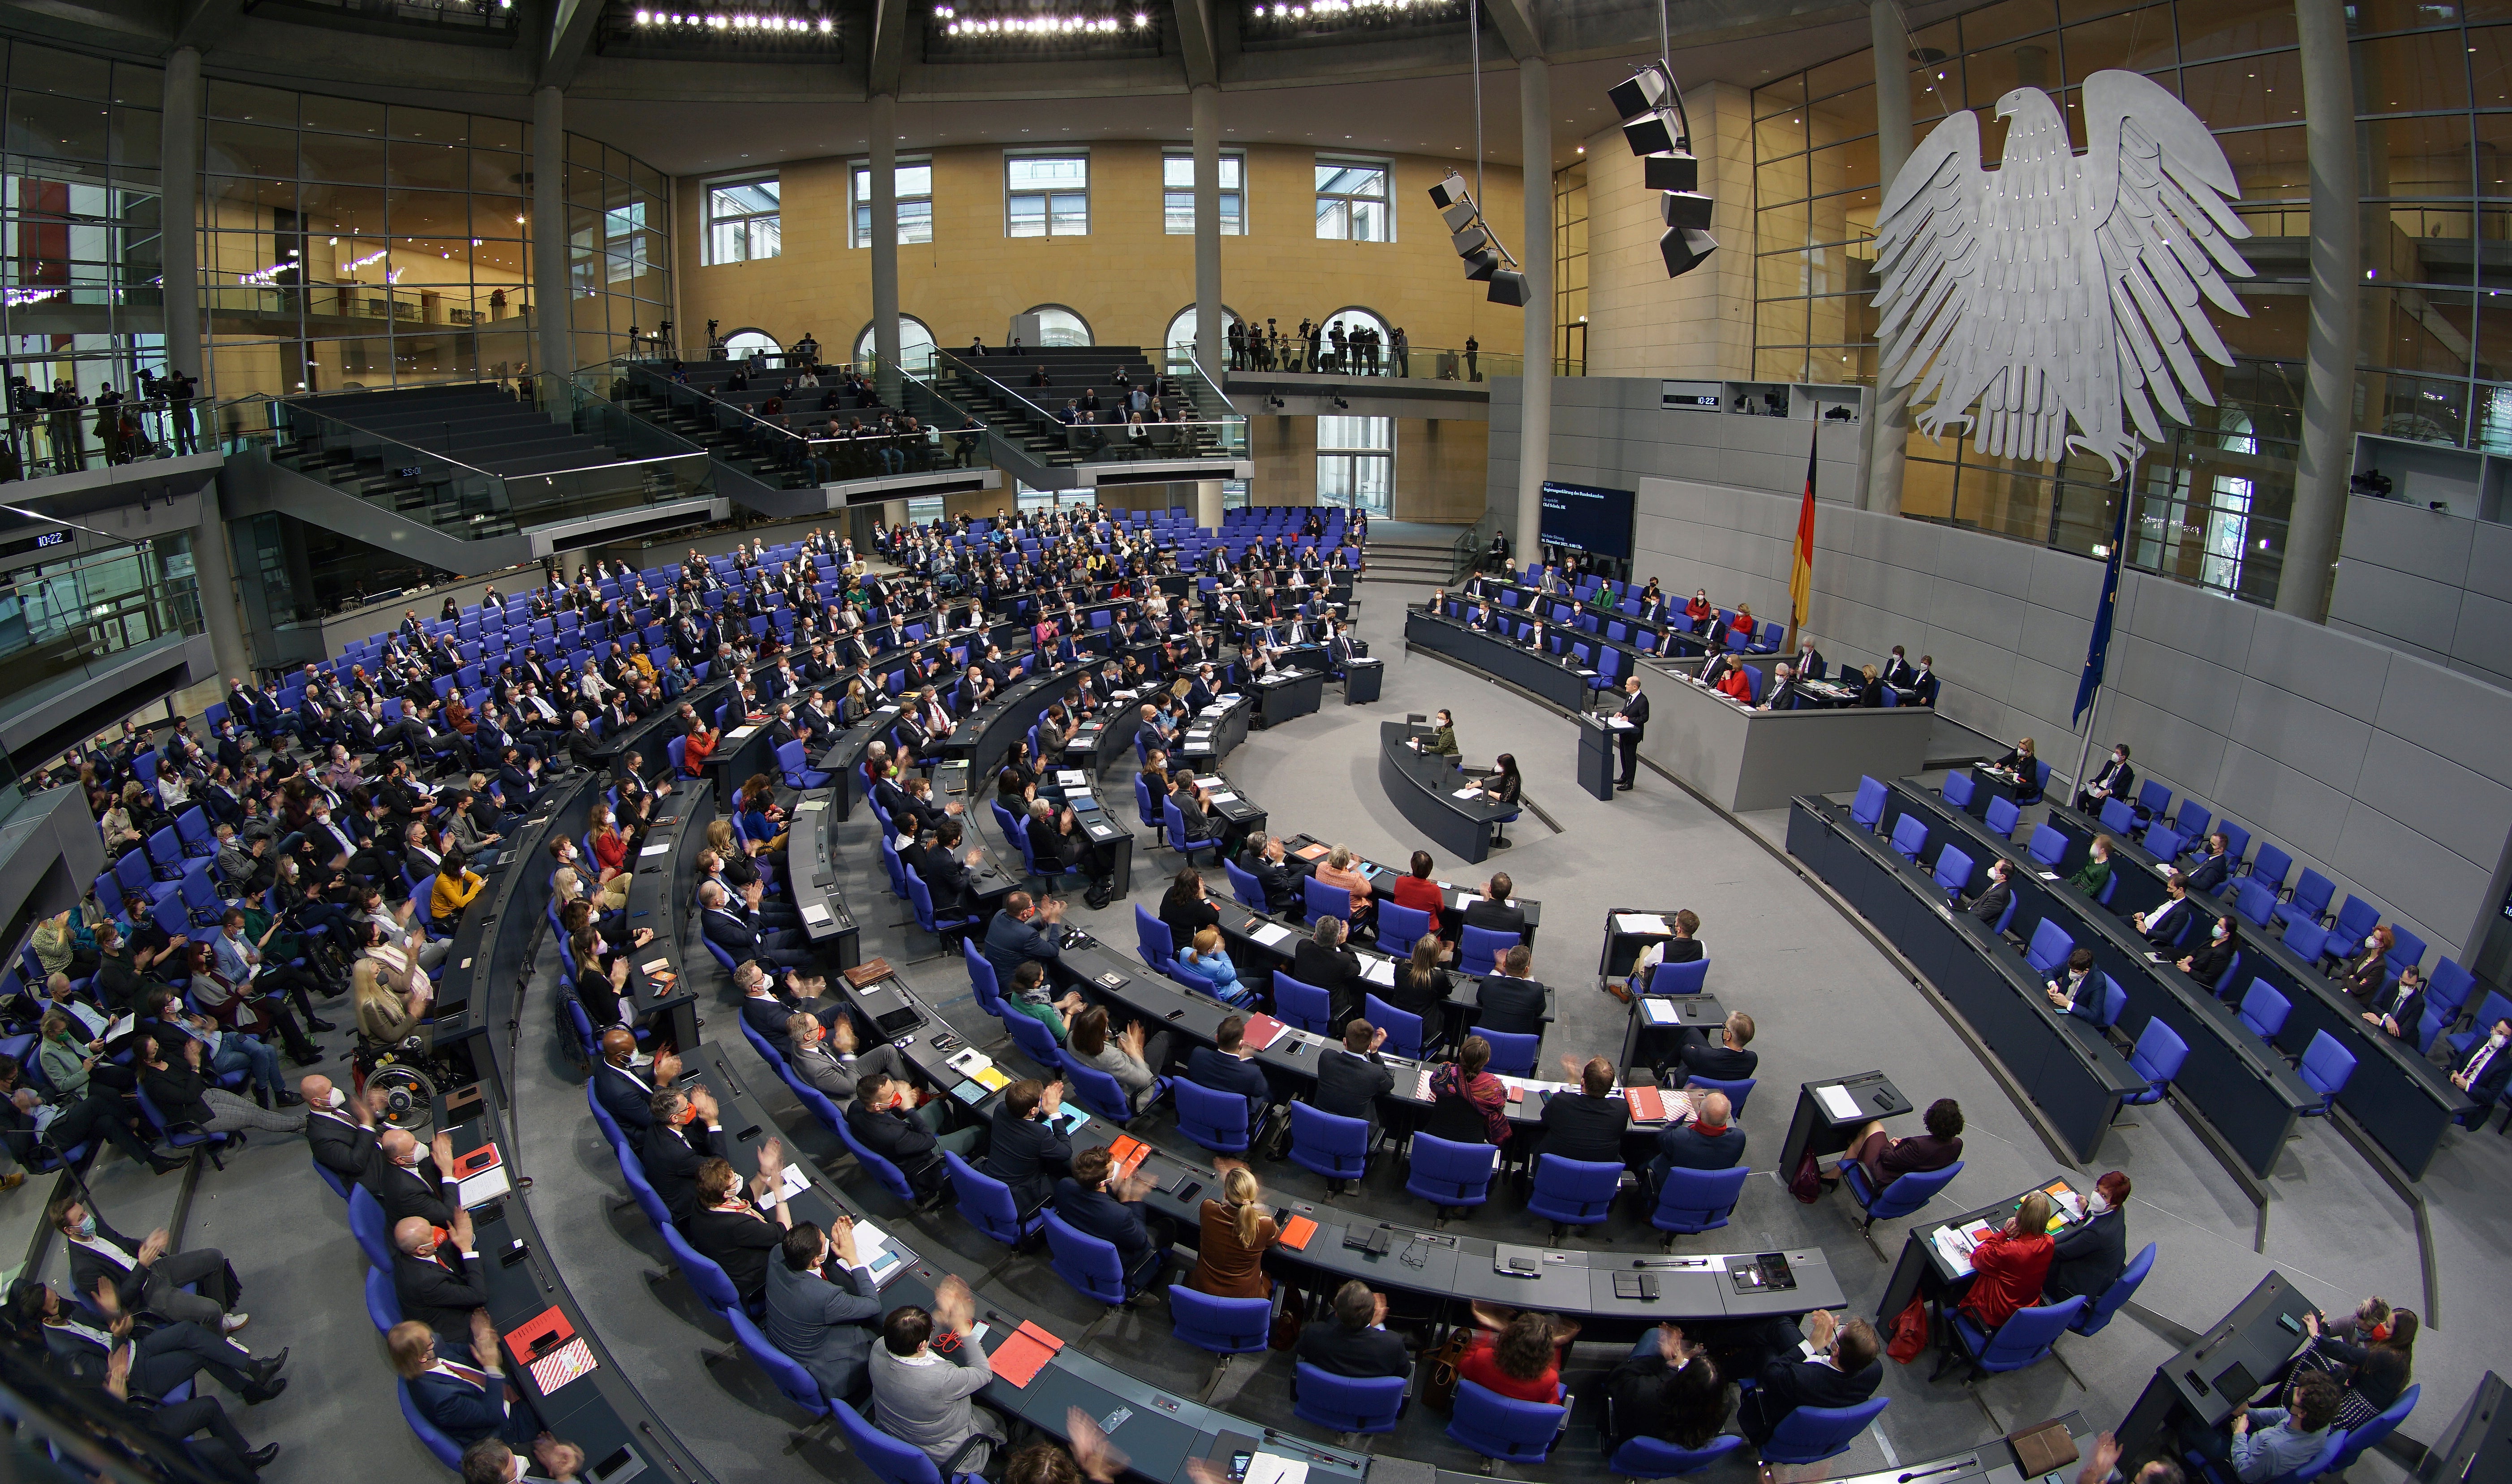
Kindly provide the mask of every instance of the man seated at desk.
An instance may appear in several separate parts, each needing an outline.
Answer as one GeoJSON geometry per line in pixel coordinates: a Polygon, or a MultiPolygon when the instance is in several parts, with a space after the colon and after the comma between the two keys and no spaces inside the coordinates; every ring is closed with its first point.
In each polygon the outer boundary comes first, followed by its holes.
{"type": "MultiPolygon", "coordinates": [[[[1342,1285],[1333,1296],[1331,1323],[1312,1322],[1304,1327],[1295,1348],[1295,1359],[1329,1375],[1361,1380],[1411,1377],[1413,1354],[1401,1337],[1386,1330],[1387,1299],[1356,1278],[1342,1285]]],[[[1291,1386],[1296,1400],[1296,1367],[1291,1386]]]]}
{"type": "Polygon", "coordinates": [[[1592,1057],[1583,1064],[1573,1055],[1563,1054],[1559,1063],[1572,1086],[1552,1092],[1545,1101],[1541,1121],[1543,1138],[1530,1158],[1546,1153],[1586,1162],[1624,1164],[1623,1136],[1631,1121],[1629,1100],[1612,1096],[1616,1081],[1615,1067],[1605,1056],[1592,1057]]]}
{"type": "Polygon", "coordinates": [[[1678,1058],[1688,1077],[1699,1076],[1720,1081],[1742,1081],[1754,1077],[1758,1065],[1758,1054],[1747,1049],[1755,1033],[1755,1024],[1749,1015],[1738,1010],[1725,1017],[1716,1046],[1701,1040],[1696,1033],[1686,1030],[1678,1058]]]}
{"type": "Polygon", "coordinates": [[[2002,856],[1991,859],[1987,869],[1988,885],[1965,909],[1982,923],[1994,929],[2013,901],[2013,895],[2010,876],[2011,868],[2002,856]]]}
{"type": "Polygon", "coordinates": [[[1054,1200],[1055,1213],[1075,1230],[1107,1241],[1116,1248],[1123,1271],[1132,1275],[1157,1255],[1165,1253],[1175,1234],[1174,1224],[1164,1217],[1147,1214],[1142,1201],[1153,1186],[1139,1176],[1112,1180],[1113,1158],[1105,1147],[1083,1151],[1073,1158],[1071,1174],[1056,1182],[1054,1200]]]}
{"type": "Polygon", "coordinates": [[[1464,912],[1462,925],[1522,936],[1525,926],[1524,911],[1512,901],[1513,881],[1509,873],[1496,873],[1487,880],[1479,897],[1468,903],[1464,912]]]}
{"type": "Polygon", "coordinates": [[[2178,1429],[2187,1449],[2213,1461],[2227,1464],[2241,1484],[2258,1484],[2290,1474],[2314,1461],[2326,1444],[2342,1397],[2339,1386],[2327,1372],[2315,1370],[2303,1372],[2295,1386],[2292,1408],[2239,1408],[2229,1418],[2229,1431],[2192,1425],[2195,1420],[2184,1418],[2178,1429]]]}
{"type": "Polygon", "coordinates": [[[1263,889],[1265,906],[1273,913],[1284,915],[1295,914],[1304,906],[1303,882],[1305,875],[1289,865],[1279,838],[1257,832],[1248,836],[1239,860],[1240,867],[1254,877],[1263,889]]]}
{"type": "Polygon", "coordinates": [[[1656,1136],[1656,1153],[1648,1167],[1650,1190],[1662,1190],[1670,1169],[1678,1168],[1708,1171],[1731,1169],[1743,1161],[1747,1135],[1732,1121],[1732,1101],[1723,1093],[1697,1091],[1689,1095],[1692,1117],[1667,1123],[1656,1136]]]}
{"type": "Polygon", "coordinates": [[[896,1047],[884,1041],[858,1056],[859,1039],[851,1015],[842,1007],[825,1007],[826,1021],[809,1009],[791,1013],[783,1023],[788,1066],[797,1077],[829,1099],[843,1111],[858,1097],[860,1080],[870,1074],[912,1083],[910,1068],[896,1047]]]}
{"type": "Polygon", "coordinates": [[[2209,893],[2219,893],[2230,879],[2235,862],[2229,857],[2229,838],[2220,832],[2212,832],[2206,837],[2201,859],[2187,873],[2187,885],[2190,890],[2209,893]]]}
{"type": "Polygon", "coordinates": [[[2099,1024],[2103,1009],[2104,988],[2094,972],[2095,957],[2090,949],[2078,948],[2070,953],[2061,976],[2045,982],[2045,993],[2052,1004],[2065,1014],[2099,1024]]]}
{"type": "Polygon", "coordinates": [[[826,1233],[814,1223],[801,1222],[784,1233],[780,1251],[767,1268],[765,1334],[771,1344],[810,1374],[824,1398],[835,1404],[851,1404],[869,1390],[868,1360],[876,1322],[883,1312],[878,1285],[858,1258],[851,1219],[841,1211],[826,1233]]]}
{"type": "Polygon", "coordinates": [[[988,1153],[982,1171],[1006,1185],[1020,1209],[1033,1210],[1053,1195],[1056,1174],[1071,1169],[1073,1147],[1052,1121],[1060,1111],[1064,1083],[1060,1077],[1049,1084],[1027,1078],[1007,1086],[993,1114],[988,1153]]]}
{"type": "Polygon", "coordinates": [[[1541,1034],[1546,1000],[1545,986],[1532,979],[1532,951],[1522,942],[1507,950],[1495,973],[1482,978],[1475,1000],[1481,1012],[1474,1029],[1520,1035],[1541,1034]]]}
{"type": "Polygon", "coordinates": [[[1235,1013],[1222,1020],[1215,1033],[1216,1046],[1198,1046],[1189,1057],[1184,1074],[1185,1079],[1208,1090],[1240,1093],[1248,1103],[1248,1125],[1252,1135],[1262,1129],[1275,1096],[1264,1070],[1250,1063],[1255,1051],[1244,1044],[1245,1018],[1235,1013]]]}
{"type": "Polygon", "coordinates": [[[1310,1101],[1318,1111],[1338,1116],[1361,1119],[1370,1124],[1370,1146],[1375,1147],[1381,1126],[1377,1100],[1393,1092],[1394,1078],[1380,1055],[1388,1032],[1356,1017],[1345,1023],[1342,1047],[1327,1049],[1319,1058],[1317,1087],[1310,1101]]]}
{"type": "Polygon", "coordinates": [[[2168,868],[2164,876],[2168,899],[2148,912],[2131,915],[2131,922],[2154,951],[2163,952],[2175,947],[2181,939],[2198,914],[2197,904],[2188,901],[2189,879],[2177,868],[2168,868]]]}
{"type": "Polygon", "coordinates": [[[1774,1331],[1783,1330],[1787,1352],[1769,1360],[1761,1369],[1755,1390],[1745,1394],[1737,1414],[1741,1431],[1757,1447],[1767,1444],[1784,1419],[1799,1407],[1840,1408],[1857,1406],[1872,1396],[1883,1379],[1880,1344],[1871,1326],[1862,1317],[1843,1322],[1829,1309],[1817,1309],[1808,1316],[1806,1337],[1799,1343],[1794,1326],[1785,1319],[1772,1321],[1774,1331]]]}
{"type": "Polygon", "coordinates": [[[1943,1097],[1930,1105],[1923,1117],[1926,1133],[1899,1140],[1891,1139],[1880,1119],[1870,1121],[1849,1145],[1837,1167],[1842,1176],[1853,1161],[1863,1166],[1868,1184],[1878,1194],[1904,1174],[1928,1172],[1943,1168],[1961,1157],[1964,1117],[1957,1100],[1943,1097]]]}
{"type": "Polygon", "coordinates": [[[915,1088],[908,1081],[869,1072],[858,1079],[856,1096],[845,1113],[846,1129],[861,1146],[894,1165],[919,1192],[921,1203],[938,1203],[948,1184],[947,1169],[940,1155],[945,1150],[968,1159],[984,1141],[987,1130],[975,1126],[944,1133],[952,1103],[946,1096],[918,1107],[915,1088]]]}

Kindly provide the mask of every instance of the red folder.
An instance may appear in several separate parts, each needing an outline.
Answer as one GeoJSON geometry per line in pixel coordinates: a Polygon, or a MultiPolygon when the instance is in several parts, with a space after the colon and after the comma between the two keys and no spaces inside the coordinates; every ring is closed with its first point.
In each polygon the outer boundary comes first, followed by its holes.
{"type": "Polygon", "coordinates": [[[1633,1086],[1627,1089],[1627,1098],[1634,1118],[1644,1121],[1662,1121],[1666,1116],[1661,1094],[1655,1086],[1633,1086]]]}
{"type": "Polygon", "coordinates": [[[504,1333],[501,1340],[518,1364],[527,1364],[573,1337],[574,1331],[563,1311],[554,1306],[534,1318],[504,1333]]]}
{"type": "Polygon", "coordinates": [[[1294,1216],[1282,1228],[1278,1235],[1279,1245],[1294,1251],[1303,1250],[1318,1228],[1314,1220],[1304,1216],[1294,1216]]]}
{"type": "Polygon", "coordinates": [[[1279,1021],[1269,1015],[1260,1013],[1248,1019],[1243,1029],[1243,1038],[1246,1044],[1256,1050],[1266,1049],[1287,1030],[1279,1021]]]}
{"type": "Polygon", "coordinates": [[[1025,1387],[1062,1347],[1062,1342],[1029,1321],[1024,1321],[990,1357],[990,1364],[996,1375],[1016,1387],[1025,1387]]]}

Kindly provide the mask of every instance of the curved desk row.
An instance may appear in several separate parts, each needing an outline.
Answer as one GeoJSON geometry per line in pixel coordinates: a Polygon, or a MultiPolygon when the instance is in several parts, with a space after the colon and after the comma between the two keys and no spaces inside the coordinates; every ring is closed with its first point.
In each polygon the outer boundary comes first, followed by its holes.
{"type": "Polygon", "coordinates": [[[2007,1070],[2078,1163],[2093,1158],[2123,1099],[2149,1086],[2091,1022],[2057,1010],[2046,996],[2042,979],[2017,951],[1970,914],[1949,909],[1945,891],[1879,837],[1852,821],[1846,809],[1815,795],[1793,801],[1786,837],[1786,850],[1836,890],[1938,989],[2007,1070]]]}
{"type": "MultiPolygon", "coordinates": [[[[2413,1040],[2392,1037],[2361,1018],[2364,1007],[2312,963],[2306,963],[2279,938],[2245,923],[2232,994],[2236,1004],[2254,977],[2262,979],[2286,997],[2293,1009],[2273,1043],[2279,1051],[2298,1057],[2321,1032],[2327,1032],[2355,1058],[2356,1067],[2335,1103],[2413,1180],[2421,1180],[2450,1126],[2475,1110],[2475,1103],[2419,1054],[2413,1040]]],[[[2114,906],[2122,912],[2146,910],[2164,900],[2163,863],[2137,841],[2113,834],[2114,906]]],[[[2097,821],[2053,801],[2049,821],[2070,840],[2069,855],[2082,858],[2096,834],[2112,834],[2097,821]]],[[[2199,895],[2191,899],[2218,915],[2232,912],[2228,904],[2199,895]]]]}
{"type": "Polygon", "coordinates": [[[1853,792],[1863,776],[1899,777],[1923,771],[1937,713],[1927,708],[1816,708],[1776,711],[1749,709],[1685,676],[1649,690],[1654,706],[1640,755],[1723,809],[1736,813],[1786,806],[1795,796],[1853,792]]]}
{"type": "Polygon", "coordinates": [[[466,912],[448,958],[435,1011],[439,1051],[468,1036],[470,1047],[490,1053],[469,1057],[479,1101],[451,1115],[447,1105],[469,1102],[456,1090],[436,1109],[439,1127],[449,1127],[457,1151],[494,1145],[517,1188],[472,1210],[477,1238],[473,1274],[489,1295],[488,1312],[501,1333],[512,1333],[557,1309],[590,1350],[595,1368],[545,1392],[528,1366],[516,1366],[508,1379],[525,1392],[544,1426],[585,1451],[588,1480],[618,1484],[637,1477],[706,1484],[713,1478],[693,1454],[682,1447],[594,1329],[551,1257],[530,1204],[528,1176],[532,1164],[515,1138],[509,1079],[515,1074],[515,1029],[531,970],[535,936],[549,898],[544,843],[555,832],[579,833],[599,791],[591,778],[560,791],[548,810],[515,832],[516,867],[497,873],[466,912]],[[503,1036],[479,1034],[491,1026],[506,1028],[503,1036]]]}
{"type": "Polygon", "coordinates": [[[1423,752],[1419,745],[1429,739],[1429,729],[1391,720],[1380,724],[1379,774],[1381,785],[1400,813],[1434,843],[1472,864],[1486,860],[1504,822],[1518,815],[1522,804],[1493,800],[1460,771],[1453,758],[1423,752]]]}
{"type": "Polygon", "coordinates": [[[2008,932],[2028,944],[2042,921],[2048,921],[2095,957],[2095,968],[2119,984],[2128,996],[2117,1030],[2131,1041],[2156,1016],[2188,1045],[2189,1055],[2174,1083],[2177,1104],[2201,1115],[2217,1137],[2252,1174],[2264,1180],[2304,1111],[2321,1102],[2275,1049],[2242,1024],[2233,1008],[2173,962],[2159,961],[2136,928],[1930,791],[1901,779],[1889,787],[1877,838],[1890,840],[1903,817],[1915,817],[1927,830],[1920,860],[1934,863],[1948,844],[1963,851],[1975,863],[1962,890],[1967,897],[1986,888],[1989,861],[2005,858],[2016,905],[2008,932]]]}
{"type": "Polygon", "coordinates": [[[1568,712],[1587,711],[1591,693],[1587,677],[1593,673],[1555,653],[1535,651],[1510,639],[1475,628],[1460,620],[1416,608],[1407,611],[1405,631],[1407,649],[1419,648],[1445,655],[1568,712]]]}

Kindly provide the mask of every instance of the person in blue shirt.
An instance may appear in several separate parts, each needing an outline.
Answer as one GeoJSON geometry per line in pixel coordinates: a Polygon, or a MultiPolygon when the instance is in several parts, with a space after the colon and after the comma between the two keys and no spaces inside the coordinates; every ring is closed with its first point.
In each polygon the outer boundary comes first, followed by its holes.
{"type": "Polygon", "coordinates": [[[1208,994],[1232,1005],[1243,1007],[1253,1003],[1253,996],[1238,980],[1235,965],[1225,951],[1218,928],[1206,926],[1197,932],[1189,944],[1178,951],[1175,961],[1181,971],[1198,981],[1208,994]]]}

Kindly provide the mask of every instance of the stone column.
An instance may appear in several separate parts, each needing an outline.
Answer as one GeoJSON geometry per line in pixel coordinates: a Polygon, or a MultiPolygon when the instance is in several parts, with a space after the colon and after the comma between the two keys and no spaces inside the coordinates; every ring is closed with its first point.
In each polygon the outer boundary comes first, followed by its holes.
{"type": "Polygon", "coordinates": [[[870,243],[875,353],[882,368],[876,378],[884,404],[898,405],[896,371],[900,352],[899,303],[897,269],[897,208],[895,190],[896,99],[892,93],[872,96],[869,128],[871,193],[870,243]]]}
{"type": "Polygon", "coordinates": [[[1194,486],[1196,500],[1196,518],[1197,526],[1218,532],[1224,518],[1224,482],[1216,480],[1197,481],[1194,486]]]}
{"type": "Polygon", "coordinates": [[[1518,475],[1513,529],[1514,550],[1520,563],[1535,560],[1541,538],[1541,486],[1548,474],[1551,404],[1553,267],[1550,108],[1548,61],[1530,57],[1519,60],[1523,214],[1521,256],[1527,294],[1523,324],[1523,366],[1518,475]]]}
{"type": "MultiPolygon", "coordinates": [[[[199,50],[178,46],[167,59],[161,129],[161,297],[166,367],[205,380],[198,292],[198,196],[204,94],[199,50]]],[[[232,395],[237,389],[216,389],[232,395]]]]}
{"type": "Polygon", "coordinates": [[[2296,487],[2276,605],[2278,610],[2316,622],[2324,620],[2344,518],[2353,441],[2355,368],[2362,284],[2356,110],[2343,0],[2296,0],[2310,188],[2309,304],[2303,417],[2296,487]]]}
{"type": "Polygon", "coordinates": [[[211,478],[201,487],[199,520],[192,538],[197,594],[216,661],[223,679],[251,678],[251,656],[238,603],[226,525],[221,512],[219,480],[211,478]]]}
{"type": "Polygon", "coordinates": [[[565,100],[560,88],[543,86],[532,94],[533,112],[531,254],[537,371],[563,377],[574,371],[571,304],[569,284],[569,230],[566,189],[565,100]]]}
{"type": "MultiPolygon", "coordinates": [[[[1221,122],[1217,85],[1204,84],[1195,87],[1191,96],[1191,124],[1195,177],[1194,231],[1197,317],[1196,357],[1217,385],[1224,380],[1225,313],[1222,302],[1221,269],[1219,166],[1221,122]]],[[[1215,483],[1209,502],[1217,524],[1220,501],[1219,487],[1215,483]]],[[[1159,365],[1165,365],[1166,346],[1161,348],[1159,365]]],[[[1198,496],[1199,510],[1205,502],[1198,496]]]]}
{"type": "MultiPolygon", "coordinates": [[[[1878,128],[1879,186],[1887,190],[1910,153],[1913,133],[1909,94],[1908,34],[1899,0],[1870,0],[1870,26],[1876,76],[1875,106],[1878,128]]],[[[1900,514],[1908,431],[1907,387],[1886,389],[1879,353],[1879,367],[1864,434],[1868,449],[1866,482],[1860,500],[1861,508],[1884,514],[1900,514]]]]}

